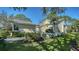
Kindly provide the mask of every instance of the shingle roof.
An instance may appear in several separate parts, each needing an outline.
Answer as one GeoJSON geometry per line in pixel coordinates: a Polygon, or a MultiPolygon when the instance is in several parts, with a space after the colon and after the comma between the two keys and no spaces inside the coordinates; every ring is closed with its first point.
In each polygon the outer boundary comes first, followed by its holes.
{"type": "Polygon", "coordinates": [[[28,19],[23,20],[25,19],[21,19],[13,17],[14,18],[9,18],[9,21],[15,23],[27,24],[31,24],[33,22],[26,20],[28,19]]]}

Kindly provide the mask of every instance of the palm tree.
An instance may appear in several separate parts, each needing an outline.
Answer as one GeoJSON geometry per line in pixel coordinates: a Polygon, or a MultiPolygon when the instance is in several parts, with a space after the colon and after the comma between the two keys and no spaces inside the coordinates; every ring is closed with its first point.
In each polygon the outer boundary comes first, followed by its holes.
{"type": "Polygon", "coordinates": [[[12,9],[16,11],[17,10],[22,11],[23,10],[24,11],[28,8],[26,7],[11,7],[12,9]]]}
{"type": "Polygon", "coordinates": [[[50,24],[52,24],[53,30],[55,33],[56,35],[56,32],[59,32],[58,24],[59,20],[61,17],[57,15],[64,12],[64,8],[54,7],[55,8],[51,8],[51,9],[50,13],[49,13],[47,18],[50,19],[50,24]]]}
{"type": "MultiPolygon", "coordinates": [[[[58,14],[64,12],[64,10],[67,8],[59,7],[41,7],[41,9],[43,12],[43,14],[48,14],[49,11],[50,13],[50,11],[55,13],[58,14]]],[[[24,10],[24,11],[28,9],[28,7],[12,7],[12,9],[16,11],[17,10],[21,11],[24,10]]]]}
{"type": "Polygon", "coordinates": [[[46,14],[51,11],[52,12],[53,10],[53,12],[58,14],[59,13],[63,12],[65,9],[66,8],[60,7],[42,7],[43,14],[46,14]]]}
{"type": "Polygon", "coordinates": [[[54,28],[52,28],[55,33],[55,30],[56,24],[58,20],[56,19],[58,18],[54,13],[50,13],[47,18],[50,20],[50,24],[52,24],[52,27],[54,28]]]}

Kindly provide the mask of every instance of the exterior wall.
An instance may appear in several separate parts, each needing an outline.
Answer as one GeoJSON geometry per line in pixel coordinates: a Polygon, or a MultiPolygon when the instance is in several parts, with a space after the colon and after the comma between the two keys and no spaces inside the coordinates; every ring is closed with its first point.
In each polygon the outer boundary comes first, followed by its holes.
{"type": "Polygon", "coordinates": [[[15,31],[20,32],[18,31],[22,32],[29,33],[35,32],[35,25],[31,24],[15,24],[16,25],[18,26],[18,30],[14,30],[14,24],[12,23],[11,22],[12,30],[13,31],[15,31]]]}
{"type": "Polygon", "coordinates": [[[31,26],[27,25],[26,27],[19,28],[19,31],[27,33],[30,33],[35,32],[35,28],[31,26]]]}
{"type": "Polygon", "coordinates": [[[0,28],[3,28],[4,27],[2,23],[0,23],[0,28]]]}
{"type": "Polygon", "coordinates": [[[48,29],[52,26],[47,24],[50,24],[50,20],[48,19],[44,20],[40,25],[40,30],[43,32],[47,31],[45,30],[48,29]]]}
{"type": "Polygon", "coordinates": [[[41,23],[40,25],[50,24],[50,21],[51,20],[47,19],[42,22],[41,23]]]}
{"type": "MultiPolygon", "coordinates": [[[[45,30],[48,29],[52,27],[53,28],[52,26],[54,25],[51,25],[49,20],[46,20],[42,22],[41,27],[41,31],[43,32],[47,31],[45,30]]],[[[59,29],[59,30],[61,33],[65,31],[64,25],[64,21],[61,22],[57,25],[59,29]]]]}
{"type": "Polygon", "coordinates": [[[52,25],[46,24],[48,25],[43,25],[41,28],[42,33],[43,32],[46,32],[46,29],[48,29],[52,27],[52,25]]]}
{"type": "Polygon", "coordinates": [[[64,31],[66,34],[68,29],[69,30],[68,26],[66,26],[64,27],[64,31]]]}
{"type": "Polygon", "coordinates": [[[40,27],[38,26],[36,26],[35,31],[38,33],[40,31],[40,27]]]}
{"type": "Polygon", "coordinates": [[[26,33],[32,33],[34,31],[32,29],[24,28],[26,29],[21,29],[26,33]]]}
{"type": "Polygon", "coordinates": [[[62,22],[58,24],[58,29],[59,27],[60,32],[64,32],[65,30],[64,25],[64,21],[62,21],[62,22]]]}

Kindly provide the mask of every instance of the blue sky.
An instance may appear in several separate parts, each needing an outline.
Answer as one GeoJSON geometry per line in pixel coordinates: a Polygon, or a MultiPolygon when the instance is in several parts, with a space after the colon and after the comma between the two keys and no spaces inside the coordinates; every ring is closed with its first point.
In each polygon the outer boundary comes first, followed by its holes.
{"type": "MultiPolygon", "coordinates": [[[[41,8],[39,7],[31,7],[29,8],[25,11],[14,11],[13,9],[6,7],[7,8],[3,7],[0,7],[0,14],[3,10],[4,11],[9,15],[14,14],[12,15],[20,14],[24,14],[25,15],[32,20],[33,24],[37,24],[44,18],[42,14],[41,8]]],[[[69,7],[71,8],[67,8],[65,12],[65,15],[72,16],[70,17],[75,18],[79,19],[79,8],[75,7],[73,8],[69,7]]]]}

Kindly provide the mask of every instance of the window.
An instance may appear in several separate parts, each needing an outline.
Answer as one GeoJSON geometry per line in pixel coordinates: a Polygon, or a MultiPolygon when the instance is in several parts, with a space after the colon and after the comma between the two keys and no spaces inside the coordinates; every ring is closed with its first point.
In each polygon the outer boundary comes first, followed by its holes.
{"type": "Polygon", "coordinates": [[[14,30],[19,30],[18,26],[14,24],[14,30]]]}

